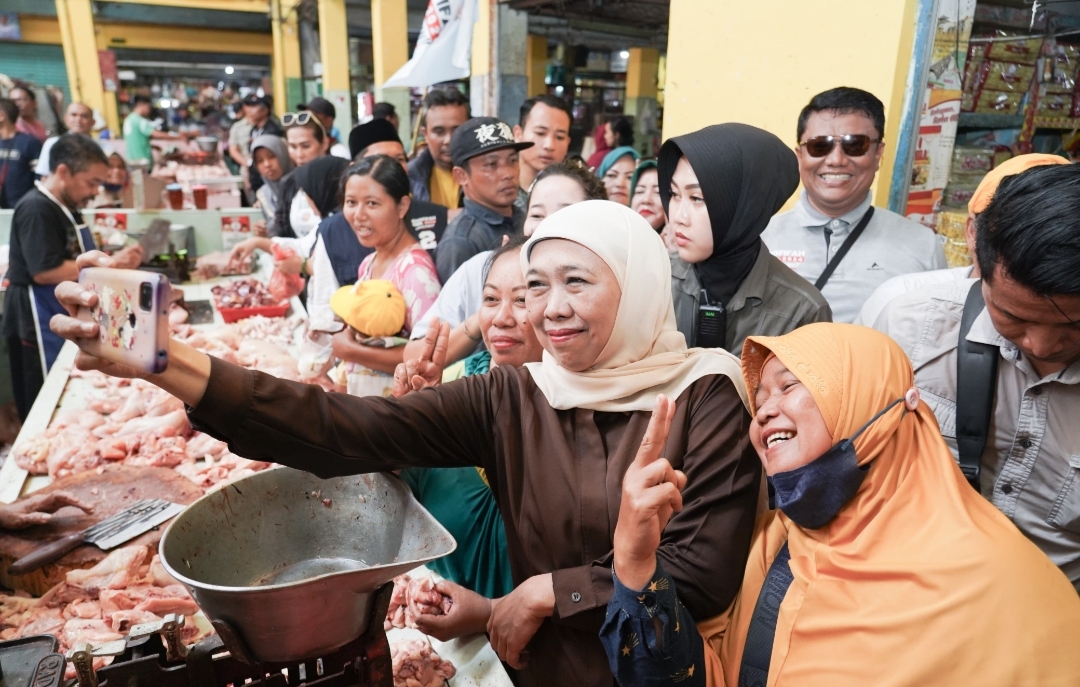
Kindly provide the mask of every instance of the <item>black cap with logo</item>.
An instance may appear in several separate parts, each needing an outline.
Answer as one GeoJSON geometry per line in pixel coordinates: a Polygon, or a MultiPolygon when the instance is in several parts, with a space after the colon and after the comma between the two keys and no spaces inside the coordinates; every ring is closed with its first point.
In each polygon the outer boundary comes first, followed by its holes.
{"type": "Polygon", "coordinates": [[[243,98],[242,104],[245,106],[263,106],[271,110],[271,105],[268,98],[259,96],[253,92],[243,98]]]}
{"type": "Polygon", "coordinates": [[[532,142],[514,142],[512,128],[504,122],[494,117],[476,117],[465,122],[455,130],[450,143],[452,161],[454,166],[461,166],[469,159],[492,151],[511,148],[519,151],[534,146],[532,142]]]}

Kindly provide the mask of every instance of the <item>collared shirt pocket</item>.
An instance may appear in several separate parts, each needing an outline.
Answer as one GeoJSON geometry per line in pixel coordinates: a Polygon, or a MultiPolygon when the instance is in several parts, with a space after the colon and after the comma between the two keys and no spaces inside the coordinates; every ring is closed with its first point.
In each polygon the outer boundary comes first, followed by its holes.
{"type": "Polygon", "coordinates": [[[1069,468],[1066,472],[1065,477],[1060,493],[1055,501],[1048,520],[1050,525],[1075,533],[1080,534],[1080,455],[1070,455],[1068,459],[1069,468]]]}
{"type": "Polygon", "coordinates": [[[958,453],[956,438],[956,404],[953,400],[937,394],[919,384],[919,390],[922,398],[932,410],[938,423],[941,434],[955,458],[958,453]]]}

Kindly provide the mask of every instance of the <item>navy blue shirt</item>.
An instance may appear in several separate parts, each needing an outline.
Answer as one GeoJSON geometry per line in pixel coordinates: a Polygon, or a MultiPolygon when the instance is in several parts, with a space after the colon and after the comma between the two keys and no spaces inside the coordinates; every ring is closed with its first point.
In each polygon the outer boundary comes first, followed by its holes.
{"type": "Polygon", "coordinates": [[[519,233],[524,222],[524,212],[515,206],[511,217],[502,215],[487,207],[466,198],[464,202],[464,209],[449,225],[439,244],[436,262],[439,279],[443,284],[468,259],[481,252],[497,248],[501,245],[502,237],[519,233]]]}
{"type": "Polygon", "coordinates": [[[13,208],[23,196],[33,188],[36,178],[34,167],[40,155],[42,144],[35,138],[18,131],[11,139],[0,139],[0,208],[7,209],[13,208]]]}

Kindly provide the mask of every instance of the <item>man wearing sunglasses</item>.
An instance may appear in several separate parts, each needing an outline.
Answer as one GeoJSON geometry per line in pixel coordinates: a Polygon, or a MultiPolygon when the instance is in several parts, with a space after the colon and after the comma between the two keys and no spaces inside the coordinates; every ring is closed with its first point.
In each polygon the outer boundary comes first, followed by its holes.
{"type": "Polygon", "coordinates": [[[885,124],[883,103],[873,95],[859,89],[840,87],[816,95],[800,114],[797,127],[798,143],[796,149],[803,191],[793,211],[775,216],[761,237],[772,253],[802,277],[815,284],[829,302],[836,322],[854,322],[863,304],[881,283],[897,275],[947,268],[943,248],[931,230],[886,209],[872,207],[870,191],[884,151],[883,135],[885,124]]]}

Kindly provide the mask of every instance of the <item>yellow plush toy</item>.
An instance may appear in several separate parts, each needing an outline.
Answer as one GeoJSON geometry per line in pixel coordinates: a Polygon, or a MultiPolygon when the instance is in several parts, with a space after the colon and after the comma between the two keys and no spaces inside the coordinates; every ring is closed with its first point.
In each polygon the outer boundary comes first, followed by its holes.
{"type": "Polygon", "coordinates": [[[399,333],[405,325],[406,304],[403,296],[394,284],[385,280],[367,280],[348,286],[341,287],[331,296],[330,303],[332,311],[347,324],[358,332],[368,337],[388,337],[399,333]]]}

